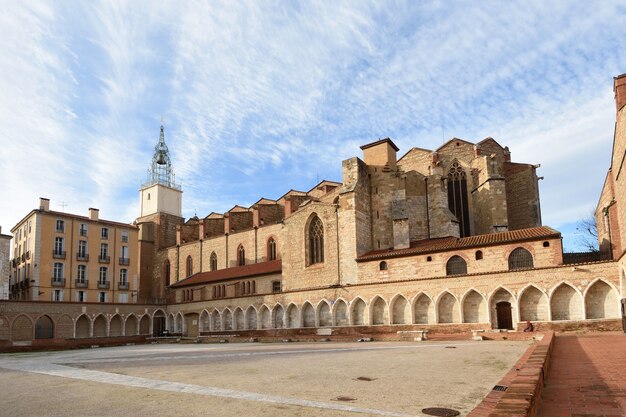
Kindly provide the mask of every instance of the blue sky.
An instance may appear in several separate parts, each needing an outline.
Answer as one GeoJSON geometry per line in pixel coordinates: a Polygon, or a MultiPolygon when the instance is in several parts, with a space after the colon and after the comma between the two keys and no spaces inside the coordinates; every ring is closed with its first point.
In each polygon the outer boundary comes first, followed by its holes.
{"type": "Polygon", "coordinates": [[[276,198],[292,188],[308,190],[320,179],[341,180],[341,160],[361,154],[359,146],[382,137],[391,137],[404,153],[413,146],[433,149],[454,136],[475,142],[489,136],[510,147],[513,161],[540,164],[543,222],[564,232],[566,247],[575,248],[575,221],[594,209],[609,163],[615,116],[611,77],[626,72],[626,7],[623,2],[432,2],[334,1],[312,2],[273,1],[221,2],[130,1],[124,2],[7,2],[0,17],[0,148],[2,152],[0,191],[0,223],[5,233],[44,196],[50,198],[53,209],[85,214],[88,207],[98,207],[103,218],[131,222],[138,214],[138,188],[144,179],[159,132],[160,116],[165,117],[166,137],[178,179],[183,183],[185,216],[226,211],[236,204],[248,206],[262,197],[276,198]]]}

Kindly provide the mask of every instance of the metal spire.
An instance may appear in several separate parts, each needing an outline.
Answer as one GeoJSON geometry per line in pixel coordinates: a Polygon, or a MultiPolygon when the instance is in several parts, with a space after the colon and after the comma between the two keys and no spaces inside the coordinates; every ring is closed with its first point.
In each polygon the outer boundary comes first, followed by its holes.
{"type": "Polygon", "coordinates": [[[175,175],[172,168],[168,148],[165,143],[164,134],[164,127],[161,123],[159,140],[155,148],[150,168],[148,170],[147,182],[142,186],[147,187],[152,185],[159,184],[175,189],[180,190],[181,186],[175,182],[175,175]]]}

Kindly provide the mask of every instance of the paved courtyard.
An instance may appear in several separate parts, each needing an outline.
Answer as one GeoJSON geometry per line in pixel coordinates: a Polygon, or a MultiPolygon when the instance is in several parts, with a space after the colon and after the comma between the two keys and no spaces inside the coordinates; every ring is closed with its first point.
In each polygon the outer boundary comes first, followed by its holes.
{"type": "Polygon", "coordinates": [[[395,342],[349,343],[200,344],[159,344],[54,352],[0,355],[0,416],[18,415],[23,416],[262,416],[421,416],[424,407],[443,407],[458,410],[465,416],[492,389],[529,346],[528,342],[464,342],[403,343],[395,342]]]}

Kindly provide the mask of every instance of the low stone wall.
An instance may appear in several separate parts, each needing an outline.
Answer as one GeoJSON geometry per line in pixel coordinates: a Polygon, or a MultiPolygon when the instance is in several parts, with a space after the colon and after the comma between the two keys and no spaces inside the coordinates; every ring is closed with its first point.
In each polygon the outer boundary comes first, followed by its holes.
{"type": "Polygon", "coordinates": [[[505,391],[491,391],[487,396],[467,417],[536,417],[541,403],[541,398],[545,383],[545,378],[547,374],[554,342],[555,335],[553,331],[542,333],[534,333],[540,340],[529,348],[518,362],[497,385],[507,387],[505,391]]]}
{"type": "Polygon", "coordinates": [[[114,346],[119,346],[131,344],[140,344],[145,343],[150,336],[144,335],[139,336],[107,337],[72,339],[61,339],[57,338],[51,339],[34,339],[29,342],[24,342],[16,343],[4,340],[0,342],[0,353],[8,353],[55,350],[62,350],[84,348],[114,346]]]}

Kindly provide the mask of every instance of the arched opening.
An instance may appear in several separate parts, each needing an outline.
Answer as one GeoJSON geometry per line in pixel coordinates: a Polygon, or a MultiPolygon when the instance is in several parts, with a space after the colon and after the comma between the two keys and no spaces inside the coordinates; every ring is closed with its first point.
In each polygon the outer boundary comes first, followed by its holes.
{"type": "Polygon", "coordinates": [[[388,265],[386,261],[381,261],[379,265],[379,270],[384,271],[388,270],[388,265]]]}
{"type": "Polygon", "coordinates": [[[169,258],[164,261],[163,270],[165,286],[169,286],[171,282],[171,270],[169,258]]]}
{"type": "Polygon", "coordinates": [[[125,326],[125,336],[136,336],[138,333],[138,323],[137,319],[135,315],[131,315],[126,319],[125,326]]]}
{"type": "Polygon", "coordinates": [[[432,301],[427,295],[422,293],[415,299],[414,304],[414,324],[431,324],[435,323],[434,309],[432,301]]]}
{"type": "Polygon", "coordinates": [[[305,302],[302,309],[302,327],[315,327],[315,311],[313,307],[309,302],[305,302]]]}
{"type": "Polygon", "coordinates": [[[245,251],[244,247],[240,244],[238,247],[237,252],[237,265],[239,266],[243,266],[246,264],[245,251]]]}
{"type": "Polygon", "coordinates": [[[186,277],[190,277],[193,273],[193,259],[190,254],[186,259],[186,277]]]}
{"type": "Polygon", "coordinates": [[[323,301],[318,305],[319,321],[319,326],[322,327],[328,327],[332,325],[332,318],[331,311],[330,307],[328,303],[324,301],[323,301]]]}
{"type": "Polygon", "coordinates": [[[262,320],[262,327],[263,329],[267,329],[271,328],[271,315],[268,307],[267,306],[263,306],[261,314],[262,320]]]}
{"type": "Polygon", "coordinates": [[[459,222],[460,237],[470,236],[469,205],[467,189],[467,181],[466,174],[459,162],[455,159],[450,168],[448,174],[448,206],[450,211],[455,215],[459,222]]]}
{"type": "Polygon", "coordinates": [[[308,254],[307,259],[308,260],[307,265],[311,265],[324,262],[324,230],[322,220],[316,215],[314,215],[309,224],[307,233],[308,237],[307,241],[308,243],[307,250],[308,254]]]}
{"type": "Polygon", "coordinates": [[[525,248],[520,247],[513,250],[510,254],[508,260],[509,270],[524,269],[533,268],[533,258],[531,253],[525,248]]]}
{"type": "Polygon", "coordinates": [[[100,315],[94,320],[93,325],[93,337],[107,337],[106,322],[104,316],[100,315]]]}
{"type": "Polygon", "coordinates": [[[35,324],[35,339],[49,339],[54,338],[54,324],[52,320],[49,316],[45,315],[38,318],[35,324]]]}
{"type": "Polygon", "coordinates": [[[580,295],[574,288],[567,284],[563,283],[553,292],[550,300],[552,316],[552,320],[556,321],[563,320],[583,320],[582,303],[580,295]]]}
{"type": "Polygon", "coordinates": [[[258,326],[258,322],[257,311],[251,306],[249,306],[246,313],[246,323],[247,329],[252,330],[257,330],[258,326]]]}
{"type": "Polygon", "coordinates": [[[75,332],[76,338],[89,338],[90,336],[90,322],[88,318],[84,315],[82,315],[77,319],[76,324],[76,330],[75,332]]]}
{"type": "MultiPolygon", "coordinates": [[[[199,315],[196,313],[189,313],[184,315],[185,325],[184,332],[184,336],[189,337],[197,337],[199,334],[199,325],[198,327],[199,315]]],[[[148,316],[143,316],[146,318],[148,316]]]]}
{"type": "Polygon", "coordinates": [[[109,325],[109,336],[112,337],[118,337],[122,335],[122,321],[119,315],[114,315],[111,319],[109,325]]]}
{"type": "Polygon", "coordinates": [[[438,304],[438,309],[439,323],[460,323],[460,311],[458,303],[455,297],[449,292],[445,292],[439,299],[438,304]]]}
{"type": "Polygon", "coordinates": [[[211,331],[215,332],[217,331],[221,331],[222,327],[221,326],[221,320],[219,312],[217,310],[213,310],[211,314],[211,331]]]}
{"type": "Polygon", "coordinates": [[[175,333],[176,333],[176,320],[173,314],[170,314],[169,316],[168,329],[170,334],[175,333]]]}
{"type": "Polygon", "coordinates": [[[210,270],[213,271],[217,270],[217,262],[218,262],[216,253],[214,252],[212,252],[210,256],[210,270]]]}
{"type": "Polygon", "coordinates": [[[408,302],[404,296],[400,295],[394,299],[392,306],[392,324],[411,324],[411,317],[410,306],[408,302]]]}
{"type": "Polygon", "coordinates": [[[283,328],[284,326],[284,311],[283,307],[279,304],[274,307],[273,312],[273,327],[276,328],[283,328]]]}
{"type": "Polygon", "coordinates": [[[487,304],[483,296],[473,289],[465,297],[463,303],[463,323],[485,323],[489,322],[487,304]]]}
{"type": "Polygon", "coordinates": [[[276,248],[276,242],[272,236],[268,241],[267,248],[267,257],[269,261],[275,260],[277,259],[276,248]]]}
{"type": "Polygon", "coordinates": [[[31,321],[28,317],[24,315],[19,315],[13,322],[11,328],[11,339],[14,341],[29,341],[33,339],[33,325],[31,321]]]}
{"type": "Polygon", "coordinates": [[[351,304],[351,314],[352,324],[356,326],[362,326],[366,324],[366,303],[360,298],[356,298],[351,304]]]}
{"type": "Polygon", "coordinates": [[[475,252],[475,260],[482,260],[483,258],[483,252],[480,250],[479,250],[475,252]]]}
{"type": "Polygon", "coordinates": [[[602,280],[597,280],[588,290],[585,297],[586,315],[588,319],[595,319],[616,318],[620,318],[620,300],[618,295],[614,288],[602,280]]]}
{"type": "Polygon", "coordinates": [[[500,288],[494,292],[491,298],[491,313],[494,320],[491,327],[498,329],[513,329],[516,321],[513,314],[514,298],[510,292],[503,288],[500,288]]]}
{"type": "Polygon", "coordinates": [[[154,314],[152,320],[152,335],[156,337],[157,336],[162,336],[166,327],[166,320],[165,313],[161,310],[157,310],[154,314]]]}
{"type": "Polygon", "coordinates": [[[69,339],[74,337],[73,334],[74,327],[73,322],[70,316],[66,315],[62,315],[57,321],[57,337],[63,339],[69,339]]]}
{"type": "Polygon", "coordinates": [[[348,315],[348,310],[347,305],[345,301],[340,299],[335,302],[334,307],[334,322],[336,326],[349,326],[348,315]]]}
{"type": "Polygon", "coordinates": [[[299,327],[299,314],[298,310],[296,306],[292,304],[290,304],[287,309],[287,323],[286,323],[288,328],[295,328],[299,327]]]}
{"type": "Polygon", "coordinates": [[[232,331],[233,329],[233,320],[232,313],[229,309],[225,309],[223,313],[223,329],[226,331],[232,331]]]}
{"type": "MultiPolygon", "coordinates": [[[[139,328],[141,336],[142,335],[147,335],[151,334],[150,327],[150,318],[146,313],[141,319],[139,323],[139,328]]],[[[178,331],[182,333],[182,316],[178,315],[177,318],[178,331]]]]}
{"type": "Polygon", "coordinates": [[[371,317],[371,325],[383,325],[388,323],[387,306],[385,302],[382,298],[378,296],[374,298],[370,307],[371,317]]]}
{"type": "Polygon", "coordinates": [[[520,317],[520,321],[549,321],[548,298],[544,293],[534,286],[531,286],[524,290],[519,299],[520,317]]]}
{"type": "Polygon", "coordinates": [[[244,314],[242,309],[238,307],[234,312],[234,321],[235,325],[233,330],[242,330],[246,329],[245,323],[245,319],[244,314]]]}
{"type": "Polygon", "coordinates": [[[451,257],[448,261],[446,265],[446,275],[456,275],[467,274],[467,264],[465,260],[461,257],[457,255],[451,257]]]}
{"type": "Polygon", "coordinates": [[[209,332],[211,328],[210,319],[210,314],[205,310],[201,313],[200,318],[200,323],[199,321],[200,328],[200,332],[209,332]]]}

